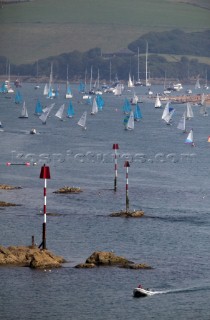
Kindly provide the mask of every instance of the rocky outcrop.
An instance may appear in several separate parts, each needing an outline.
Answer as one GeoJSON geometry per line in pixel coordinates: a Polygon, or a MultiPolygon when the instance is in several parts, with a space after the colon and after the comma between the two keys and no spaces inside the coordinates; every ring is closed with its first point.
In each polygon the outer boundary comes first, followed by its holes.
{"type": "Polygon", "coordinates": [[[17,204],[5,202],[4,201],[0,201],[0,207],[4,207],[15,206],[19,206],[17,204]]]}
{"type": "Polygon", "coordinates": [[[110,214],[111,217],[118,217],[133,218],[138,218],[143,216],[144,215],[144,211],[140,210],[129,211],[125,211],[121,210],[123,211],[117,212],[110,214]]]}
{"type": "Polygon", "coordinates": [[[63,186],[65,187],[58,189],[60,190],[58,190],[53,193],[58,193],[62,194],[66,193],[64,194],[73,193],[79,193],[83,191],[78,187],[73,187],[63,186]]]}
{"type": "Polygon", "coordinates": [[[19,189],[23,189],[21,187],[17,187],[3,184],[0,184],[0,189],[5,190],[10,190],[19,189]]]}
{"type": "Polygon", "coordinates": [[[96,251],[83,263],[79,264],[74,267],[79,268],[91,268],[99,266],[114,266],[126,268],[131,269],[151,269],[150,265],[144,264],[136,264],[131,261],[130,261],[123,257],[115,255],[113,252],[96,251]]]}
{"type": "Polygon", "coordinates": [[[54,254],[47,250],[42,250],[35,246],[11,246],[7,248],[0,246],[0,265],[16,265],[42,269],[49,268],[56,268],[61,267],[62,263],[66,262],[65,261],[62,257],[54,255],[54,254]]]}

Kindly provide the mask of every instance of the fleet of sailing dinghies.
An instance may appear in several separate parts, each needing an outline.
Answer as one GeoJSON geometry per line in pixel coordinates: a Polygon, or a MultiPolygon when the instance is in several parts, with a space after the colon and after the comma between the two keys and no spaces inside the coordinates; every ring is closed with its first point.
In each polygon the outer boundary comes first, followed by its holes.
{"type": "MultiPolygon", "coordinates": [[[[130,72],[127,87],[117,79],[110,87],[104,82],[100,90],[99,77],[99,69],[97,78],[93,85],[93,69],[91,66],[90,73],[90,82],[89,89],[86,93],[86,72],[85,75],[85,82],[80,82],[78,89],[81,99],[78,103],[84,104],[85,108],[89,108],[90,115],[96,115],[103,110],[104,106],[103,92],[118,96],[124,95],[124,99],[122,107],[122,114],[124,114],[123,124],[126,131],[130,131],[134,130],[135,122],[140,122],[143,117],[140,107],[140,100],[134,87],[142,84],[139,78],[139,70],[138,73],[138,81],[133,81],[130,72]]],[[[198,93],[193,95],[192,90],[202,90],[198,76],[194,89],[187,89],[185,96],[177,93],[169,94],[173,91],[179,91],[183,89],[182,84],[178,82],[167,88],[164,81],[163,95],[160,92],[153,94],[148,77],[149,74],[147,65],[148,49],[148,43],[146,43],[146,72],[145,87],[148,87],[148,91],[141,100],[142,104],[144,99],[154,105],[155,109],[159,109],[163,108],[161,118],[165,124],[172,125],[172,119],[174,119],[175,108],[170,105],[173,103],[182,103],[185,109],[183,113],[177,121],[176,128],[186,134],[186,125],[188,121],[194,118],[193,107],[198,106],[200,115],[204,116],[208,116],[208,110],[210,94],[198,93]],[[192,97],[196,97],[196,101],[192,100],[192,97]],[[162,105],[166,102],[164,109],[162,105]]],[[[66,88],[62,98],[70,99],[65,114],[65,102],[59,106],[53,116],[61,120],[65,118],[73,118],[75,114],[73,103],[74,98],[68,78],[68,65],[67,70],[66,88]]],[[[42,123],[46,124],[51,112],[56,103],[43,107],[39,99],[36,100],[34,115],[38,116],[42,123]]],[[[59,87],[54,88],[53,77],[53,64],[51,64],[49,82],[45,84],[43,94],[49,99],[58,98],[59,94],[59,87]]],[[[22,104],[19,118],[28,119],[28,112],[25,100],[23,99],[21,91],[17,85],[13,100],[17,105],[22,104]]],[[[10,98],[9,93],[15,92],[11,89],[10,76],[0,87],[0,94],[5,93],[7,98],[10,98]]],[[[76,124],[86,130],[87,111],[85,110],[76,124]]],[[[183,142],[195,146],[193,135],[193,129],[191,129],[183,142]]],[[[36,129],[29,130],[29,134],[37,134],[36,129]]],[[[202,89],[208,89],[207,78],[206,83],[202,89]]],[[[115,101],[119,101],[119,99],[117,96],[115,101]]],[[[142,291],[138,288],[137,292],[142,291]]],[[[115,110],[118,111],[117,105],[115,110]]],[[[0,131],[4,131],[2,128],[0,131]]]]}

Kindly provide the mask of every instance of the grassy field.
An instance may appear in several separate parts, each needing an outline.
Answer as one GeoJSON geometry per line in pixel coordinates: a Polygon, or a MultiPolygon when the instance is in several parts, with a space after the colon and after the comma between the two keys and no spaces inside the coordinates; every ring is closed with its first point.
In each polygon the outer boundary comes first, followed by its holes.
{"type": "Polygon", "coordinates": [[[0,11],[0,55],[4,55],[13,63],[19,64],[33,62],[39,59],[75,50],[84,51],[96,47],[100,47],[103,52],[112,52],[127,47],[128,44],[147,32],[152,31],[163,31],[178,28],[187,32],[200,31],[210,28],[210,11],[204,7],[210,2],[206,0],[177,1],[172,0],[71,0],[33,0],[35,1],[18,4],[5,5],[0,11]],[[196,4],[202,5],[204,8],[194,5],[196,4]]]}

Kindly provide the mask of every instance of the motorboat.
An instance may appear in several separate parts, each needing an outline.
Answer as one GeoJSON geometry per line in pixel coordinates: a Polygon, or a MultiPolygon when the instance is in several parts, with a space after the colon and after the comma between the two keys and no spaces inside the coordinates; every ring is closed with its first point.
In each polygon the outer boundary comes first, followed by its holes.
{"type": "Polygon", "coordinates": [[[138,287],[134,289],[133,292],[133,296],[136,297],[144,297],[151,296],[155,294],[152,290],[151,292],[150,289],[146,288],[148,289],[145,289],[141,287],[138,287]]]}
{"type": "Polygon", "coordinates": [[[36,128],[35,130],[34,128],[30,130],[30,134],[36,134],[37,133],[36,128]]]}

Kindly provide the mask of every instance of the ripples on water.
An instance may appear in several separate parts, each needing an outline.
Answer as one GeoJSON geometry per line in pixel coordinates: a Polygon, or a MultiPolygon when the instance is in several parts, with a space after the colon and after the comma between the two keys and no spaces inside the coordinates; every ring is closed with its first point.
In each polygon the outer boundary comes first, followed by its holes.
{"type": "MultiPolygon", "coordinates": [[[[143,119],[140,123],[135,123],[135,130],[127,133],[123,128],[123,118],[122,107],[125,96],[133,95],[127,92],[122,97],[104,96],[105,102],[104,110],[95,116],[90,116],[90,106],[78,102],[79,97],[74,86],[74,105],[76,114],[74,119],[66,119],[62,122],[53,116],[59,107],[64,101],[64,85],[46,127],[33,115],[37,96],[45,106],[52,102],[42,97],[42,89],[35,91],[32,85],[24,84],[21,90],[26,101],[29,113],[29,120],[18,119],[21,107],[14,104],[13,99],[6,99],[0,95],[1,111],[1,119],[5,131],[1,133],[1,154],[0,163],[1,183],[23,186],[22,190],[0,191],[1,200],[22,204],[18,207],[10,207],[1,210],[0,243],[5,246],[30,244],[32,235],[35,235],[35,241],[39,244],[41,240],[43,197],[43,181],[38,178],[44,157],[51,170],[51,178],[48,182],[47,195],[47,210],[54,214],[47,217],[47,245],[50,250],[65,257],[69,262],[60,270],[35,271],[24,268],[0,268],[0,299],[1,303],[0,312],[2,319],[78,319],[132,319],[142,317],[146,319],[210,319],[209,305],[210,289],[209,266],[209,229],[210,225],[209,171],[209,160],[210,150],[207,140],[209,133],[209,117],[202,117],[199,112],[199,107],[194,107],[195,118],[187,123],[189,129],[193,126],[196,145],[196,149],[184,144],[185,134],[180,133],[176,126],[184,110],[185,105],[176,105],[173,126],[166,126],[161,120],[162,110],[155,110],[153,102],[141,104],[143,119]],[[116,253],[136,262],[146,262],[155,268],[151,270],[127,270],[115,268],[100,268],[88,270],[73,269],[76,264],[85,260],[95,250],[112,250],[116,253]],[[135,209],[143,208],[146,217],[138,220],[110,218],[109,213],[125,208],[125,153],[129,154],[129,160],[134,159],[129,170],[129,190],[130,206],[135,209]],[[145,299],[133,299],[132,290],[140,283],[157,291],[165,292],[145,299]],[[114,164],[111,157],[113,143],[119,143],[121,156],[118,161],[118,193],[113,193],[114,164]],[[76,195],[59,195],[52,192],[65,185],[82,187],[83,192],[76,195]],[[6,166],[7,161],[22,161],[29,160],[39,163],[36,167],[6,166]],[[88,110],[87,131],[82,131],[76,124],[84,110],[88,110]],[[181,158],[182,153],[196,154],[191,161],[186,161],[181,158]],[[145,162],[136,160],[136,152],[144,155],[145,162]],[[32,136],[28,133],[34,127],[41,134],[32,136]],[[176,153],[176,162],[166,155],[176,153]],[[81,157],[74,157],[79,153],[85,156],[82,163],[81,157]],[[156,157],[160,152],[162,157],[156,157]],[[23,155],[22,160],[17,158],[23,155]]],[[[145,93],[145,88],[136,88],[140,96],[145,93]]]]}

